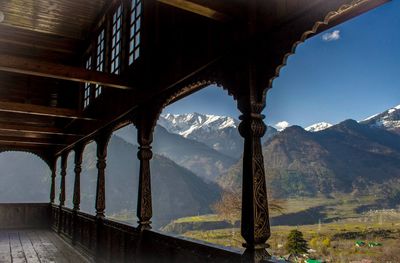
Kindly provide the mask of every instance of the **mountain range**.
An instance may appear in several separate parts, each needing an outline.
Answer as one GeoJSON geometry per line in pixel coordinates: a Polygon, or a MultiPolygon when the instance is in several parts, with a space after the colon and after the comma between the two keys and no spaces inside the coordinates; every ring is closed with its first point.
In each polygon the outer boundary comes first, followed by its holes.
{"type": "MultiPolygon", "coordinates": [[[[313,196],[324,195],[329,196],[340,193],[363,194],[375,194],[379,193],[398,204],[400,200],[400,136],[396,133],[398,126],[400,106],[377,115],[365,121],[359,122],[352,120],[347,120],[343,122],[318,131],[308,131],[298,126],[290,126],[263,144],[264,163],[266,171],[267,183],[272,191],[272,195],[276,198],[284,198],[300,196],[313,196]]],[[[241,187],[241,162],[238,162],[231,170],[220,176],[218,183],[225,188],[241,187]]]]}
{"type": "MultiPolygon", "coordinates": [[[[180,135],[185,138],[194,140],[203,143],[217,151],[223,154],[231,157],[237,160],[241,157],[243,150],[243,139],[238,132],[238,128],[240,121],[231,117],[213,115],[194,113],[189,114],[169,114],[161,115],[158,124],[164,127],[168,132],[180,135]]],[[[273,136],[279,132],[274,128],[268,125],[266,134],[264,137],[264,141],[273,136]]]]}
{"type": "MultiPolygon", "coordinates": [[[[176,218],[212,212],[209,205],[217,201],[220,194],[220,187],[213,183],[207,183],[197,175],[167,158],[158,154],[154,154],[151,164],[151,175],[153,211],[153,226],[157,228],[167,223],[176,218]]],[[[106,214],[112,216],[126,216],[129,214],[130,221],[135,217],[137,199],[139,168],[139,162],[136,156],[137,147],[114,135],[109,142],[107,158],[106,179],[106,214]]],[[[94,213],[94,204],[97,173],[96,164],[96,148],[94,144],[89,144],[86,148],[84,154],[83,167],[81,179],[81,209],[87,212],[94,213]]],[[[73,180],[73,167],[69,166],[67,173],[67,182],[73,180]]],[[[67,183],[67,204],[71,202],[72,194],[72,183],[69,189],[67,183]]]]}
{"type": "Polygon", "coordinates": [[[382,113],[374,115],[361,122],[361,123],[369,125],[369,126],[381,128],[400,134],[400,105],[397,106],[392,108],[382,113]]]}
{"type": "Polygon", "coordinates": [[[0,203],[12,203],[49,202],[49,194],[51,177],[51,173],[47,165],[36,156],[32,154],[28,153],[7,152],[1,154],[0,163],[1,170],[0,173],[0,203]]]}
{"type": "MultiPolygon", "coordinates": [[[[164,127],[157,125],[154,134],[154,140],[152,146],[154,152],[171,160],[177,164],[193,172],[205,180],[211,182],[215,181],[218,175],[228,170],[237,160],[214,149],[206,145],[205,143],[184,137],[167,131],[164,127]]],[[[128,126],[114,134],[132,145],[137,145],[136,140],[137,130],[132,126],[128,126]]],[[[211,136],[215,136],[213,133],[211,136]]]]}

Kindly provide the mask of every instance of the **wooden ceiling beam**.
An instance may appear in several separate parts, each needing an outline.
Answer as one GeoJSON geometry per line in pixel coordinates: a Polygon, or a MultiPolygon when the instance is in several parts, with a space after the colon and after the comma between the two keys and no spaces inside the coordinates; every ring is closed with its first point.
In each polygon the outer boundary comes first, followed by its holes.
{"type": "Polygon", "coordinates": [[[68,136],[80,136],[79,134],[69,133],[64,132],[62,129],[51,127],[30,126],[26,125],[12,124],[4,123],[0,123],[0,131],[21,132],[31,133],[46,134],[50,134],[68,136]]]}
{"type": "MultiPolygon", "coordinates": [[[[10,136],[15,138],[19,138],[23,139],[24,138],[29,140],[30,139],[45,139],[49,140],[58,139],[63,139],[64,137],[59,135],[49,134],[36,133],[32,133],[20,131],[8,131],[0,130],[0,137],[2,136],[6,137],[10,136]]],[[[76,136],[78,138],[82,136],[76,136]]],[[[70,137],[74,138],[73,136],[70,137]]]]}
{"type": "Polygon", "coordinates": [[[0,148],[3,147],[20,147],[31,148],[47,146],[65,146],[62,144],[56,144],[49,142],[50,143],[44,142],[28,142],[16,141],[0,140],[0,148]]]}
{"type": "Polygon", "coordinates": [[[6,143],[28,144],[45,145],[64,146],[65,144],[61,142],[57,141],[53,139],[30,138],[24,138],[12,136],[1,136],[0,134],[0,145],[1,143],[1,142],[6,143]]]}
{"type": "Polygon", "coordinates": [[[65,37],[51,35],[33,31],[4,24],[0,24],[0,43],[11,44],[10,48],[14,48],[14,46],[21,46],[32,49],[39,49],[72,55],[77,54],[77,49],[81,43],[80,40],[73,39],[65,37]]]}
{"type": "Polygon", "coordinates": [[[29,104],[9,102],[4,102],[0,101],[0,112],[18,113],[23,114],[43,116],[56,117],[64,118],[93,120],[92,118],[88,118],[80,115],[78,111],[70,109],[44,106],[29,104]]]}
{"type": "Polygon", "coordinates": [[[225,14],[211,8],[186,0],[158,0],[158,2],[180,9],[205,17],[218,21],[222,21],[224,22],[229,20],[229,17],[225,14]]]}
{"type": "Polygon", "coordinates": [[[117,75],[94,71],[90,71],[83,68],[74,67],[36,60],[32,59],[9,55],[0,55],[0,71],[16,73],[34,76],[45,77],[85,83],[97,84],[113,88],[130,90],[134,88],[128,82],[117,75]]]}

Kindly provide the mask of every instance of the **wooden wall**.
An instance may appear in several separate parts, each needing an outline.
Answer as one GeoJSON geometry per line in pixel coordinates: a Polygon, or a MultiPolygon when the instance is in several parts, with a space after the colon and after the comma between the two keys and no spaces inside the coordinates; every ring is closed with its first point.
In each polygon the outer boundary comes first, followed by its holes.
{"type": "Polygon", "coordinates": [[[49,228],[50,210],[50,205],[38,203],[39,204],[0,204],[0,229],[11,229],[36,228],[49,228]]]}

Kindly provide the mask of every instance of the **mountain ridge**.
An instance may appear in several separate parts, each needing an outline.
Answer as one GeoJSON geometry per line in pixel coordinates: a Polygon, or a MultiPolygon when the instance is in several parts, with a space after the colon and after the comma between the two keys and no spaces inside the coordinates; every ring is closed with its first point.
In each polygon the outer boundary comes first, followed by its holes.
{"type": "MultiPolygon", "coordinates": [[[[213,149],[204,143],[175,134],[167,131],[164,127],[157,125],[154,132],[152,148],[154,153],[164,156],[181,166],[186,168],[207,181],[215,182],[217,176],[222,173],[227,171],[237,160],[213,149]]],[[[137,145],[136,140],[137,130],[132,126],[127,126],[114,134],[133,145],[137,145]]]]}
{"type": "MultiPolygon", "coordinates": [[[[273,191],[273,195],[278,198],[286,198],[294,196],[316,196],[320,194],[328,195],[342,192],[347,193],[366,192],[375,187],[391,181],[396,186],[400,181],[400,136],[385,130],[358,123],[353,120],[346,120],[325,130],[318,132],[309,132],[298,126],[289,127],[263,144],[264,165],[266,170],[267,181],[273,191]]],[[[239,162],[226,173],[220,176],[218,182],[224,188],[241,187],[241,162],[239,162]]]]}
{"type": "Polygon", "coordinates": [[[373,115],[362,121],[360,123],[369,125],[369,126],[381,128],[393,132],[400,134],[400,105],[398,105],[385,111],[381,113],[373,115]]]}
{"type": "MultiPolygon", "coordinates": [[[[243,150],[243,139],[238,132],[238,128],[240,121],[232,117],[206,114],[192,113],[186,114],[167,114],[161,115],[158,124],[164,127],[168,132],[180,135],[188,139],[191,139],[205,144],[217,151],[223,154],[231,157],[237,160],[241,157],[243,150]]],[[[274,127],[268,126],[266,134],[263,139],[264,140],[275,135],[277,131],[274,127]]]]}
{"type": "Polygon", "coordinates": [[[318,132],[329,128],[333,126],[332,124],[325,122],[320,122],[316,123],[305,128],[306,131],[314,132],[318,132]]]}

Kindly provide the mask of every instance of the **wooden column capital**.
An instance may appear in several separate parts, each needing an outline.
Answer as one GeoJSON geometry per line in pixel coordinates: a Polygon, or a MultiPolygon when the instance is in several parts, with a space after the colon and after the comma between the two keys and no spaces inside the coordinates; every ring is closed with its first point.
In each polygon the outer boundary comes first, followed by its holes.
{"type": "Polygon", "coordinates": [[[265,133],[267,128],[263,120],[265,117],[264,115],[255,113],[251,113],[247,115],[245,113],[238,118],[242,121],[239,125],[239,132],[241,136],[245,138],[248,137],[252,137],[259,138],[263,137],[265,133]]]}

